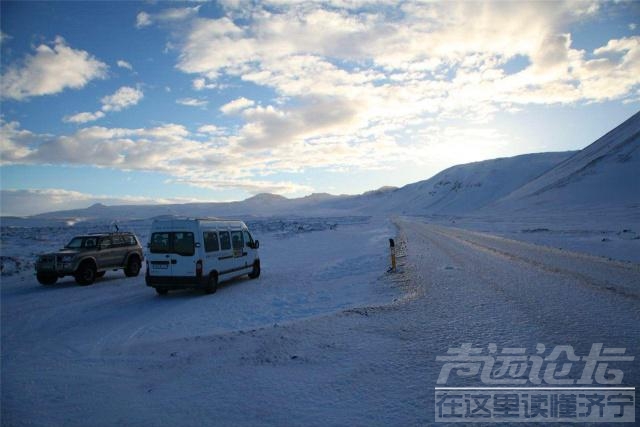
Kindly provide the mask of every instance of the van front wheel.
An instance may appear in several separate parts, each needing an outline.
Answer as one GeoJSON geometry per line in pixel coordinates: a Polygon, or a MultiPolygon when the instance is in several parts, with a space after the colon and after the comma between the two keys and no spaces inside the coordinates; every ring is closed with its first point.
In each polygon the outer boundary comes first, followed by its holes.
{"type": "Polygon", "coordinates": [[[210,273],[207,284],[205,288],[205,293],[207,294],[211,294],[216,292],[217,291],[218,281],[218,277],[216,273],[210,273]]]}
{"type": "Polygon", "coordinates": [[[251,273],[248,274],[249,278],[254,279],[258,278],[260,275],[260,261],[258,260],[256,260],[253,265],[253,269],[251,273]]]}

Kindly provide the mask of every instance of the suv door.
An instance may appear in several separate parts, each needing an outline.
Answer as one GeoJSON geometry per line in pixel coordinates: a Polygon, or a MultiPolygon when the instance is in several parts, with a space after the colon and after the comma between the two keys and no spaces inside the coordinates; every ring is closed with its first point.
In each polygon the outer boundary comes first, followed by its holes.
{"type": "Polygon", "coordinates": [[[96,256],[98,263],[98,268],[101,269],[119,266],[121,261],[119,255],[119,249],[116,247],[114,245],[111,237],[104,237],[99,240],[96,256]]]}

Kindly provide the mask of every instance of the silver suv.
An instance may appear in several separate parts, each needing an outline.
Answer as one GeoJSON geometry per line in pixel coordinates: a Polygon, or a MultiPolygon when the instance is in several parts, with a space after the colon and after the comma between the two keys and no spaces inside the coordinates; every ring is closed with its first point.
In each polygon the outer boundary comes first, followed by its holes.
{"type": "Polygon", "coordinates": [[[98,278],[103,276],[107,270],[114,270],[123,269],[126,277],[133,277],[138,275],[144,258],[142,249],[135,234],[127,232],[116,232],[114,233],[100,233],[76,236],[62,249],[58,252],[39,255],[35,265],[37,279],[41,284],[46,285],[54,284],[58,278],[66,276],[74,276],[77,283],[81,285],[90,285],[98,278]]]}

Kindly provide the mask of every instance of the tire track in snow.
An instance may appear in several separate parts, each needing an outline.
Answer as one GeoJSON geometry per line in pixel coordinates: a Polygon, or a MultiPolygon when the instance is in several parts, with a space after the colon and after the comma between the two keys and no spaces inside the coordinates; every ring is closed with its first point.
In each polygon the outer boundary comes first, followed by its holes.
{"type": "Polygon", "coordinates": [[[447,229],[430,225],[432,231],[442,236],[459,242],[471,248],[489,253],[509,260],[527,264],[549,273],[567,276],[577,279],[581,283],[598,291],[605,292],[610,292],[621,296],[638,300],[640,299],[640,287],[632,284],[640,284],[640,266],[632,263],[623,263],[593,256],[560,250],[484,234],[456,229],[447,229]],[[592,269],[594,264],[600,264],[610,271],[621,270],[630,278],[627,282],[621,285],[610,280],[604,280],[596,278],[582,272],[552,264],[540,259],[535,259],[534,254],[538,256],[542,254],[552,257],[570,259],[579,262],[590,262],[592,269]],[[497,247],[496,243],[513,246],[527,251],[525,256],[497,247]]]}

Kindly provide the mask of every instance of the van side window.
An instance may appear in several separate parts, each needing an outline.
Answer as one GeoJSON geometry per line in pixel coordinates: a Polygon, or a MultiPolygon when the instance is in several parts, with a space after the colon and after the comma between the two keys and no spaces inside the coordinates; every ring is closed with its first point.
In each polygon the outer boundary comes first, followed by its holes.
{"type": "Polygon", "coordinates": [[[194,236],[192,232],[175,232],[174,235],[174,239],[173,252],[179,255],[186,256],[191,256],[195,254],[194,236]]]}
{"type": "Polygon", "coordinates": [[[216,232],[204,232],[204,240],[205,252],[214,252],[219,250],[218,237],[216,232]]]}
{"type": "Polygon", "coordinates": [[[173,253],[185,256],[191,256],[195,254],[194,236],[192,232],[160,232],[158,233],[153,233],[151,237],[150,252],[153,253],[173,253]]]}
{"type": "Polygon", "coordinates": [[[223,231],[219,233],[221,250],[227,250],[231,249],[231,245],[230,236],[228,231],[223,231]]]}
{"type": "Polygon", "coordinates": [[[153,233],[151,237],[150,250],[151,253],[171,253],[170,238],[170,233],[166,232],[159,232],[157,233],[153,233]]]}
{"type": "Polygon", "coordinates": [[[253,240],[249,232],[245,230],[243,232],[245,244],[245,246],[251,248],[253,245],[253,240]]]}
{"type": "Polygon", "coordinates": [[[242,251],[243,245],[244,247],[242,233],[241,231],[232,231],[231,234],[232,241],[233,243],[233,247],[234,251],[242,251]]]}

